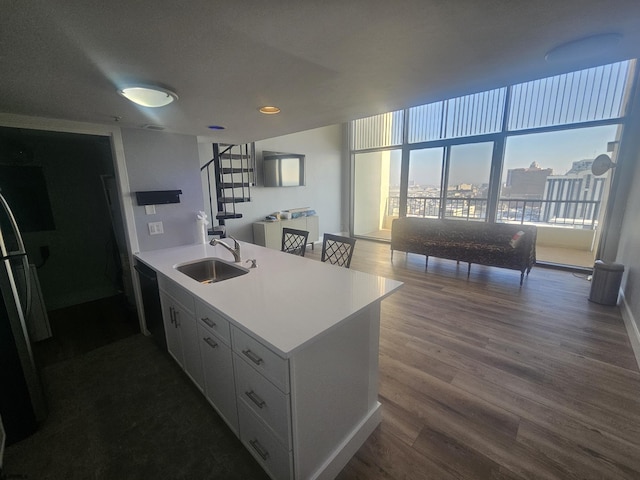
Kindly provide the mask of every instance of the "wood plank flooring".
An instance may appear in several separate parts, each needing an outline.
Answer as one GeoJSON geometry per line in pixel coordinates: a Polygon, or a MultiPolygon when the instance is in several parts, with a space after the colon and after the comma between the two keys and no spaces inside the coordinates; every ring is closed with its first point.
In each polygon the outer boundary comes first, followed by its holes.
{"type": "MultiPolygon", "coordinates": [[[[588,302],[590,283],[580,274],[535,267],[520,288],[518,271],[473,265],[467,279],[467,265],[431,257],[425,273],[424,256],[396,252],[392,264],[388,244],[357,240],[351,268],[404,281],[404,287],[382,303],[380,351],[380,400],[383,406],[383,422],[339,475],[337,479],[640,479],[640,374],[618,308],[588,302]]],[[[321,248],[307,251],[307,257],[319,259],[321,248]]]]}

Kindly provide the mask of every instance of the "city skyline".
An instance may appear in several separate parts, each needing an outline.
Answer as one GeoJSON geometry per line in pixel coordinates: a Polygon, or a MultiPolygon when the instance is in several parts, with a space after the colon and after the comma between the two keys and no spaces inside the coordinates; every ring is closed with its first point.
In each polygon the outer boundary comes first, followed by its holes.
{"type": "MultiPolygon", "coordinates": [[[[563,175],[570,170],[574,161],[594,158],[600,154],[607,153],[607,144],[616,140],[617,125],[611,125],[581,129],[508,137],[506,145],[501,184],[505,183],[507,170],[518,168],[527,168],[535,161],[542,169],[553,168],[553,175],[563,175]]],[[[492,147],[492,142],[479,143],[453,146],[451,150],[452,160],[449,175],[449,185],[470,184],[479,186],[488,182],[492,147]]],[[[424,149],[411,151],[409,184],[439,188],[441,175],[443,148],[424,149]]],[[[398,187],[400,183],[400,150],[391,151],[390,180],[390,187],[398,187]]]]}

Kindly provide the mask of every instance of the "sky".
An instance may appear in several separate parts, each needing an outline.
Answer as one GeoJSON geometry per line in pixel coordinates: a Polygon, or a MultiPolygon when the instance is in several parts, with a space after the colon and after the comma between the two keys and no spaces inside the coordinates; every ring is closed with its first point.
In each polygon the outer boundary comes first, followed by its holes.
{"type": "MultiPolygon", "coordinates": [[[[537,162],[541,168],[552,168],[555,174],[563,175],[571,168],[572,162],[587,159],[592,159],[603,153],[607,153],[607,143],[616,140],[617,126],[614,125],[508,137],[506,145],[503,173],[503,180],[508,169],[529,167],[533,162],[537,162]]],[[[451,154],[450,184],[455,185],[463,183],[477,184],[488,183],[492,148],[492,143],[487,143],[453,146],[451,154]]],[[[410,182],[422,185],[438,185],[440,180],[443,151],[442,147],[422,150],[414,150],[411,155],[410,170],[410,182]]],[[[396,150],[392,155],[391,176],[391,185],[398,185],[400,174],[400,151],[396,150]]]]}

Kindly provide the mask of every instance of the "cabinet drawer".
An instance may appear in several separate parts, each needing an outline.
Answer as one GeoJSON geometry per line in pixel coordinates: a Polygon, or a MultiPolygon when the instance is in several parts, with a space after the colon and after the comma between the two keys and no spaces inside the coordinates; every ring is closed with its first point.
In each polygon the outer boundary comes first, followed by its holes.
{"type": "Polygon", "coordinates": [[[227,345],[231,345],[230,334],[230,326],[229,322],[213,309],[200,301],[196,301],[195,307],[196,311],[196,317],[200,325],[204,326],[209,330],[218,335],[227,345]]]}
{"type": "Polygon", "coordinates": [[[194,314],[194,299],[191,293],[181,287],[174,282],[161,275],[158,275],[158,280],[159,288],[181,304],[190,314],[194,314]]]}
{"type": "Polygon", "coordinates": [[[209,401],[223,418],[234,432],[238,436],[238,419],[231,349],[199,323],[198,329],[205,385],[205,393],[209,401]]]}
{"type": "Polygon", "coordinates": [[[249,408],[269,426],[277,438],[287,449],[291,449],[290,397],[281,391],[247,363],[245,359],[240,358],[236,355],[234,363],[236,371],[236,386],[237,398],[249,408]]]}
{"type": "Polygon", "coordinates": [[[273,435],[247,407],[240,401],[238,405],[240,424],[240,440],[272,478],[277,479],[292,479],[292,454],[283,447],[273,435]]]}
{"type": "Polygon", "coordinates": [[[245,359],[280,389],[285,393],[289,393],[289,370],[288,361],[280,357],[256,340],[239,329],[232,327],[233,349],[239,356],[245,359]]]}

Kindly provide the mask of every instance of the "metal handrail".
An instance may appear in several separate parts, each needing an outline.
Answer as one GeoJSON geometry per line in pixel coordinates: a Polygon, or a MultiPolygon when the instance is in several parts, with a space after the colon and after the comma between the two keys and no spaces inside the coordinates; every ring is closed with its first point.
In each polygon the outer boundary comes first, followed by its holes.
{"type": "MultiPolygon", "coordinates": [[[[595,228],[600,210],[601,200],[552,200],[517,198],[499,198],[497,207],[496,221],[507,223],[533,223],[557,225],[568,225],[595,228]]],[[[487,213],[488,199],[484,197],[450,197],[445,199],[444,218],[451,218],[473,220],[486,219],[487,213]]],[[[415,196],[407,198],[407,216],[439,218],[442,198],[434,196],[415,196]]],[[[386,211],[389,216],[397,215],[399,211],[399,196],[389,196],[386,201],[386,211]]]]}

